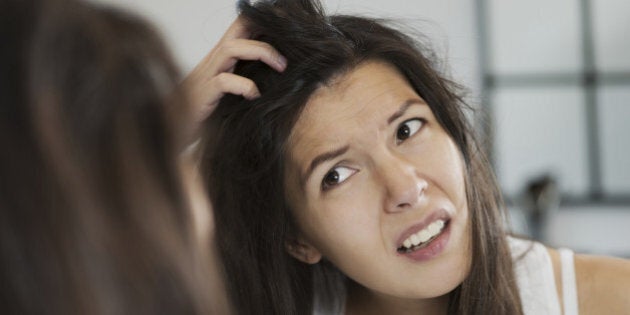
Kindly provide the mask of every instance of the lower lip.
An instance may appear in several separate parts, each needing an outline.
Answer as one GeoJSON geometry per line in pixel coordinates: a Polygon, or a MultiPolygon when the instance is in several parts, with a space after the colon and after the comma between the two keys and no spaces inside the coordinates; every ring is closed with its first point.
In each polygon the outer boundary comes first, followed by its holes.
{"type": "Polygon", "coordinates": [[[406,257],[415,261],[424,261],[429,260],[437,256],[443,252],[448,243],[450,235],[451,227],[450,221],[440,235],[436,238],[427,246],[421,249],[412,252],[406,253],[399,253],[397,254],[406,257]]]}

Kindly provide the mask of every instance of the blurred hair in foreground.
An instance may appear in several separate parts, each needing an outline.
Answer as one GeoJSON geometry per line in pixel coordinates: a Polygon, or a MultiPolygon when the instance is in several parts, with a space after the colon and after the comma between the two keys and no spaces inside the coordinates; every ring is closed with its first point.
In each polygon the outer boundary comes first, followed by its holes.
{"type": "Polygon", "coordinates": [[[177,160],[183,137],[175,126],[181,125],[187,109],[186,99],[178,87],[179,75],[166,48],[155,31],[139,18],[117,10],[75,1],[4,0],[0,5],[0,31],[3,42],[0,55],[0,312],[10,314],[174,314],[209,313],[216,311],[210,300],[213,280],[209,277],[207,252],[199,250],[177,160]]]}

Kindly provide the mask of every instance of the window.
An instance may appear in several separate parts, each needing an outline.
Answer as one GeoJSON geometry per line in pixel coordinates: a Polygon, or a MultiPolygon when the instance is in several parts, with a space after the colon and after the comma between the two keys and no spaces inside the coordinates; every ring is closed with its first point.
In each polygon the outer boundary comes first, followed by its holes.
{"type": "Polygon", "coordinates": [[[558,182],[565,203],[586,204],[630,204],[630,41],[626,40],[630,27],[630,3],[626,0],[533,0],[527,1],[505,0],[477,0],[484,105],[493,119],[485,134],[490,135],[488,148],[500,183],[508,201],[513,200],[524,190],[526,183],[545,175],[551,175],[558,182]]]}

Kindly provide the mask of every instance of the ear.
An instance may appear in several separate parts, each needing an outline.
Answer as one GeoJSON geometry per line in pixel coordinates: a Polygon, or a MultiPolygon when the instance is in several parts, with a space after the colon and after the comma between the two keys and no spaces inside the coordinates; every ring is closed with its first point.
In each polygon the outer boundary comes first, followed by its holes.
{"type": "Polygon", "coordinates": [[[305,263],[310,264],[314,264],[318,263],[322,259],[322,255],[317,248],[316,248],[306,240],[301,237],[297,237],[299,238],[292,240],[288,240],[285,244],[286,249],[289,254],[295,258],[305,263]]]}

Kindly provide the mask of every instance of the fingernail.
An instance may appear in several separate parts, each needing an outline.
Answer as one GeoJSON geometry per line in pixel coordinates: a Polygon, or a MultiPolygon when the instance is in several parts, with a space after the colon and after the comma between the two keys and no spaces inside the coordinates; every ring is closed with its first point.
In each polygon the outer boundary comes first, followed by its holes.
{"type": "Polygon", "coordinates": [[[251,101],[252,100],[254,100],[260,97],[262,95],[257,91],[254,92],[247,96],[245,96],[245,98],[251,101]]]}
{"type": "Polygon", "coordinates": [[[284,56],[280,55],[277,60],[278,64],[281,68],[283,71],[286,68],[287,64],[287,60],[284,56]]]}

